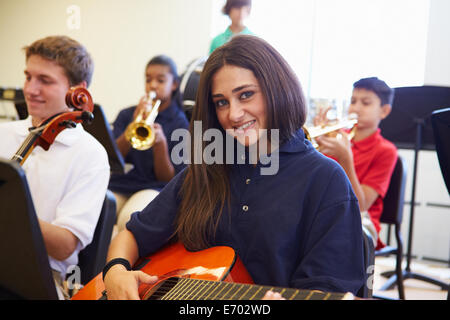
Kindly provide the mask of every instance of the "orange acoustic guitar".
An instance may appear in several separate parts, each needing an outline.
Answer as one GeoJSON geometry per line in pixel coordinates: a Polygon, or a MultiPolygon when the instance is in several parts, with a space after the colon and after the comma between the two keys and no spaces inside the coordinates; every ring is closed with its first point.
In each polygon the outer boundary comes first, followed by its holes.
{"type": "MultiPolygon", "coordinates": [[[[340,300],[355,299],[351,293],[328,293],[319,291],[254,285],[250,276],[232,248],[223,246],[214,247],[194,252],[187,251],[181,243],[177,243],[166,246],[156,253],[138,261],[133,270],[139,269],[150,275],[156,275],[161,279],[153,285],[141,284],[138,289],[141,299],[146,300],[260,300],[268,290],[279,292],[286,300],[304,300],[308,299],[323,300],[340,300]]],[[[73,296],[72,300],[93,300],[106,299],[107,297],[102,279],[102,274],[99,274],[83,287],[77,294],[73,296]]]]}

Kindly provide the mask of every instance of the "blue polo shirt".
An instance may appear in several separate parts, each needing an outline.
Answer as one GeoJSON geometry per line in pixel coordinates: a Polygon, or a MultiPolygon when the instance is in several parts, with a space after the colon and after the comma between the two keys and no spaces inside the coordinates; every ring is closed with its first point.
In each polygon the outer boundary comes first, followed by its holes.
{"type": "MultiPolygon", "coordinates": [[[[154,171],[153,152],[153,148],[142,151],[131,148],[124,161],[133,165],[133,169],[125,174],[112,174],[108,188],[113,191],[127,194],[131,194],[144,189],[154,189],[159,190],[165,186],[166,182],[158,181],[154,171]]],[[[161,124],[168,143],[169,155],[170,156],[172,149],[179,141],[172,142],[170,138],[172,133],[175,129],[182,128],[188,129],[189,124],[185,114],[173,99],[172,102],[167,109],[159,113],[154,122],[161,124]]],[[[124,132],[133,119],[133,114],[137,106],[133,106],[128,108],[121,110],[113,124],[113,133],[115,140],[124,132]]],[[[184,164],[176,165],[172,163],[176,173],[180,172],[185,166],[184,164]]]]}
{"type": "MultiPolygon", "coordinates": [[[[261,165],[230,165],[231,201],[230,208],[226,207],[222,215],[215,238],[210,238],[212,245],[225,245],[234,248],[256,284],[321,290],[329,292],[351,292],[355,294],[364,284],[363,238],[358,203],[346,174],[337,163],[316,151],[300,129],[292,139],[280,146],[279,153],[279,169],[276,175],[260,175],[261,165]]],[[[144,210],[133,214],[127,226],[137,241],[140,256],[146,256],[156,251],[165,244],[174,230],[173,224],[180,201],[178,194],[184,178],[184,170],[174,178],[144,210]]]]}

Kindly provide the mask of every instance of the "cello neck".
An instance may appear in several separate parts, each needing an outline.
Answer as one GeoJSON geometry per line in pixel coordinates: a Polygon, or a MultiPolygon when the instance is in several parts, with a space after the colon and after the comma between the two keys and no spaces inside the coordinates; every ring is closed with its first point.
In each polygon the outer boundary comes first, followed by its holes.
{"type": "Polygon", "coordinates": [[[30,132],[25,140],[19,148],[11,159],[11,160],[19,162],[22,165],[26,159],[32,151],[36,145],[36,142],[43,130],[43,127],[37,127],[39,128],[34,128],[30,130],[30,132]]]}

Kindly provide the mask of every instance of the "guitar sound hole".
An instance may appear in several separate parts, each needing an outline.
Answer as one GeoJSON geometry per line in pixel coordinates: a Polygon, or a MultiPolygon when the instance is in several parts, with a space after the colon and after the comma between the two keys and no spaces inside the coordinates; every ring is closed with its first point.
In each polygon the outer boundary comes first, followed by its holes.
{"type": "Polygon", "coordinates": [[[143,300],[160,300],[168,293],[173,289],[180,279],[180,278],[173,277],[162,281],[150,287],[149,288],[143,295],[142,301],[143,300]]]}

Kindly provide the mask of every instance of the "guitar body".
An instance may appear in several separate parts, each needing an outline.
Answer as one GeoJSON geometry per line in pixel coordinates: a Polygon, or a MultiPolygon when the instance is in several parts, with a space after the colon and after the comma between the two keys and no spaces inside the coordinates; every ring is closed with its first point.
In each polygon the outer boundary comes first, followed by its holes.
{"type": "MultiPolygon", "coordinates": [[[[156,253],[138,261],[133,269],[142,271],[151,275],[156,275],[161,278],[179,277],[203,280],[233,282],[253,284],[253,282],[250,276],[232,248],[223,246],[212,247],[201,251],[193,252],[187,251],[181,243],[175,243],[165,247],[156,253]]],[[[105,289],[102,278],[102,274],[100,273],[82,288],[77,294],[73,296],[72,300],[97,300],[101,298],[105,289]]],[[[142,284],[139,288],[141,298],[153,286],[158,285],[148,285],[142,284]]]]}
{"type": "MultiPolygon", "coordinates": [[[[167,246],[158,252],[138,261],[134,267],[135,270],[141,270],[150,275],[156,275],[161,279],[155,284],[141,284],[138,289],[141,299],[146,300],[260,300],[268,290],[279,292],[286,300],[305,300],[309,299],[326,300],[332,299],[337,300],[351,299],[355,297],[350,293],[330,293],[313,290],[304,290],[292,288],[286,288],[254,285],[250,276],[232,248],[224,246],[213,247],[201,251],[193,252],[187,251],[180,242],[167,246]]],[[[76,300],[96,300],[106,298],[104,286],[101,273],[93,279],[71,299],[76,300]]]]}

